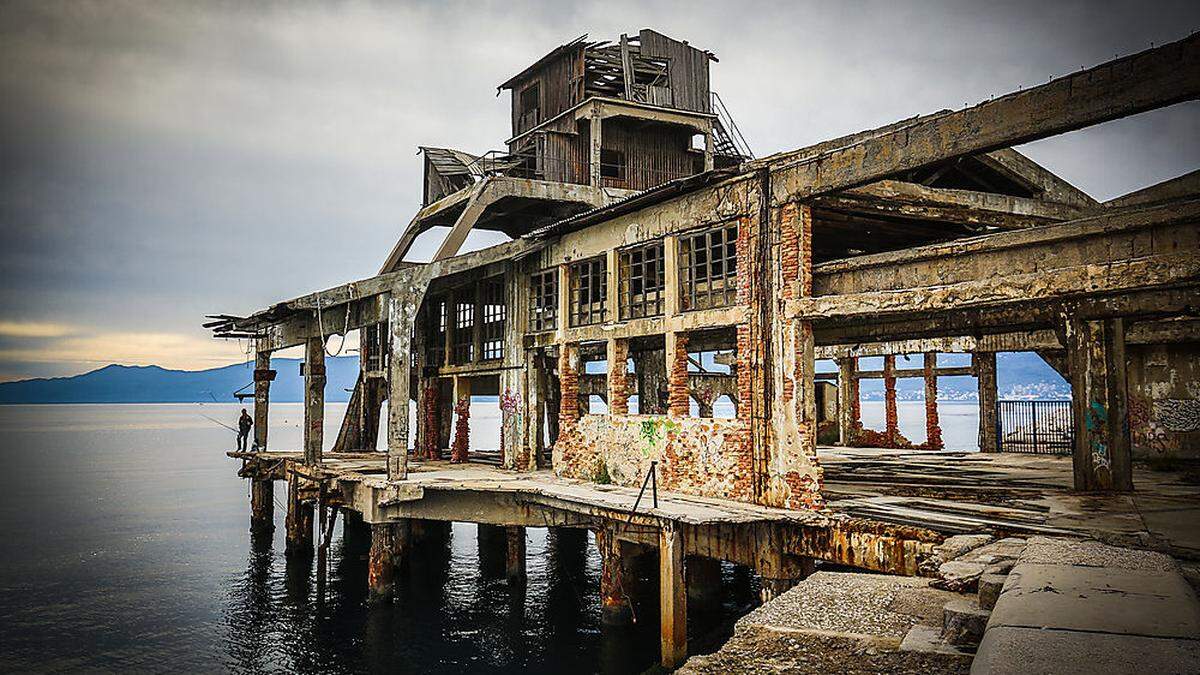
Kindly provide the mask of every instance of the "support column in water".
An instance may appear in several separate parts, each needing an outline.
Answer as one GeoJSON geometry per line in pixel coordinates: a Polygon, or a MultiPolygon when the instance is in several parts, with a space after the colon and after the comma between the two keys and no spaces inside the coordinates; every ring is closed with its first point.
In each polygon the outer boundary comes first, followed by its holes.
{"type": "Polygon", "coordinates": [[[607,625],[625,625],[631,623],[632,617],[624,586],[624,565],[620,544],[612,530],[599,528],[595,533],[596,543],[601,557],[601,575],[600,586],[602,622],[607,625]]]}
{"type": "Polygon", "coordinates": [[[286,555],[291,556],[302,556],[311,557],[314,551],[313,546],[314,509],[312,504],[301,500],[299,492],[299,479],[295,472],[289,472],[288,485],[288,508],[286,522],[287,534],[286,555]]]}
{"type": "Polygon", "coordinates": [[[526,535],[524,526],[509,526],[505,527],[506,539],[506,578],[510,584],[523,586],[526,582],[526,535]]]}
{"type": "Polygon", "coordinates": [[[251,479],[251,516],[250,523],[251,531],[255,533],[269,533],[274,531],[273,512],[274,500],[273,479],[251,479]]]}

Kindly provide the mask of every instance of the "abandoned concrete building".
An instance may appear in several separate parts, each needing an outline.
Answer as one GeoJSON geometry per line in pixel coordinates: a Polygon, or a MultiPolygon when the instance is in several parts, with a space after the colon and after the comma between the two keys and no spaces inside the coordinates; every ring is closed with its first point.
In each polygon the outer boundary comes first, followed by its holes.
{"type": "MultiPolygon", "coordinates": [[[[288,481],[288,550],[312,552],[314,512],[320,514],[319,551],[337,515],[371,532],[371,590],[385,596],[403,550],[451,520],[506,528],[510,577],[522,577],[525,527],[587,528],[595,534],[604,568],[600,591],[606,614],[619,621],[626,602],[619,580],[632,558],[657,554],[663,665],[675,668],[686,658],[686,587],[722,559],[753,567],[768,598],[804,578],[818,561],[907,575],[927,574],[923,562],[948,535],[974,531],[1033,532],[1052,529],[958,501],[960,513],[899,501],[918,480],[943,481],[954,470],[917,458],[868,495],[829,488],[878,470],[877,465],[818,449],[834,446],[939,450],[938,377],[969,374],[979,379],[979,450],[995,457],[1009,432],[997,417],[996,352],[1036,351],[1069,381],[1072,395],[1060,433],[1070,478],[1057,492],[1136,492],[1134,459],[1169,449],[1175,456],[1200,456],[1200,171],[1102,204],[1011,147],[1200,97],[1200,40],[1197,35],[956,111],[943,111],[756,160],[709,81],[712,53],[648,29],[610,42],[575,40],[555,49],[499,86],[511,95],[511,136],[504,150],[480,153],[423,146],[423,204],[377,274],[243,316],[215,315],[207,325],[219,337],[254,341],[255,453],[235,453],[252,483],[252,525],[271,528],[273,480],[288,481]],[[273,449],[267,436],[272,352],[304,346],[304,448],[273,449]],[[323,435],[326,338],[358,330],[361,372],[331,451],[323,435]],[[924,379],[927,439],[911,444],[897,431],[896,379],[924,379]],[[471,396],[496,396],[501,422],[499,448],[473,448],[467,419],[471,396]],[[885,383],[886,429],[873,432],[862,424],[857,385],[868,377],[885,383]],[[471,230],[501,231],[505,243],[462,253],[471,230]],[[442,239],[428,263],[409,259],[421,235],[442,239]],[[970,354],[970,365],[939,365],[938,354],[970,354]],[[898,355],[920,355],[922,368],[897,368],[898,355]],[[863,357],[884,357],[881,370],[859,367],[863,357]],[[836,361],[837,372],[817,373],[816,361],[836,361]]],[[[952,490],[1005,487],[1000,470],[962,477],[952,490]]]]}

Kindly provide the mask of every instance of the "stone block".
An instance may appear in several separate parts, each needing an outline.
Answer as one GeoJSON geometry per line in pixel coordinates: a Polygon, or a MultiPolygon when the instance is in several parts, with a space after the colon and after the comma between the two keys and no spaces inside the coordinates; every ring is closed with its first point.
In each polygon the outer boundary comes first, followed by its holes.
{"type": "Polygon", "coordinates": [[[990,612],[980,607],[974,599],[964,599],[951,600],[944,606],[943,625],[941,636],[944,641],[950,644],[961,646],[978,644],[983,637],[989,620],[990,612]]]}
{"type": "Polygon", "coordinates": [[[972,592],[976,590],[979,578],[984,574],[986,565],[981,563],[961,561],[952,561],[942,564],[938,569],[939,579],[931,583],[934,587],[957,592],[972,592]]]}
{"type": "Polygon", "coordinates": [[[992,626],[1003,626],[1112,633],[1125,633],[1156,637],[1195,639],[1200,633],[1200,606],[1192,589],[1178,573],[1060,565],[1031,564],[1022,562],[1014,568],[993,611],[992,626]]]}
{"type": "Polygon", "coordinates": [[[978,587],[978,603],[981,608],[989,610],[993,609],[1001,593],[1008,575],[1000,574],[984,574],[979,578],[978,587]]]}
{"type": "Polygon", "coordinates": [[[1151,673],[1158,675],[1195,673],[1200,672],[1200,640],[1156,638],[1136,635],[1120,635],[1015,627],[993,627],[987,631],[978,649],[971,668],[971,675],[1094,675],[1098,673],[1131,674],[1151,673]]]}

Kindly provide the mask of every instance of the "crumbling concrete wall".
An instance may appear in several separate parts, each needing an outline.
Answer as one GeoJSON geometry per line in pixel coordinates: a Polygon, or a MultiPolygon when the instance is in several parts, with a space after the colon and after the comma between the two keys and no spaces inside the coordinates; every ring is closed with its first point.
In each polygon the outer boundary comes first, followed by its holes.
{"type": "Polygon", "coordinates": [[[634,415],[587,415],[563,428],[554,449],[554,467],[558,475],[592,481],[636,487],[642,484],[652,461],[658,461],[657,478],[659,489],[709,497],[752,501],[751,462],[746,423],[735,419],[687,418],[634,415]]]}
{"type": "Polygon", "coordinates": [[[1129,419],[1133,456],[1144,459],[1164,457],[1200,458],[1200,343],[1127,345],[1129,401],[1129,419]]]}

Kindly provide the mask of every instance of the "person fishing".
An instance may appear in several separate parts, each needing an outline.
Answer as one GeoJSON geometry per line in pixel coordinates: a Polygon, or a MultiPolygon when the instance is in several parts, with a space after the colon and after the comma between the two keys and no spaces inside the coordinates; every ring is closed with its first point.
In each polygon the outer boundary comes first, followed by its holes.
{"type": "Polygon", "coordinates": [[[253,424],[253,420],[244,407],[238,421],[238,429],[237,448],[239,452],[245,451],[249,434],[253,424]]]}

